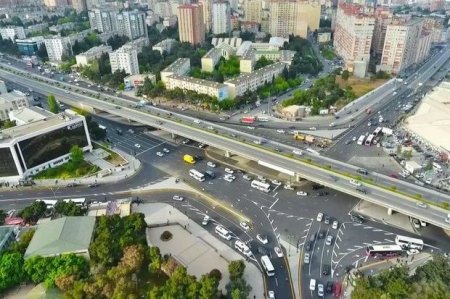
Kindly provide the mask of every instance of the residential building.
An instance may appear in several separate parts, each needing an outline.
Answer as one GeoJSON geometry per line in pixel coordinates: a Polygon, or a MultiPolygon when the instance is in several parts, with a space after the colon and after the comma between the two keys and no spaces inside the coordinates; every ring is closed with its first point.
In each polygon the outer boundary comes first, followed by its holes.
{"type": "Polygon", "coordinates": [[[90,216],[72,216],[70,217],[63,217],[39,224],[24,255],[25,260],[35,256],[49,257],[53,256],[57,256],[70,253],[83,256],[89,260],[89,246],[92,240],[95,226],[96,217],[90,216]]]}
{"type": "Polygon", "coordinates": [[[229,2],[227,1],[217,1],[212,4],[212,33],[215,34],[219,34],[228,33],[231,31],[230,16],[231,15],[229,2]]]}
{"type": "Polygon", "coordinates": [[[148,78],[154,85],[156,82],[156,76],[152,74],[137,74],[135,75],[131,75],[124,78],[124,81],[125,87],[131,88],[135,88],[141,86],[143,86],[145,79],[148,78]]]}
{"type": "Polygon", "coordinates": [[[50,116],[44,119],[31,122],[23,125],[17,126],[0,131],[2,138],[0,141],[0,158],[2,161],[2,167],[0,167],[0,176],[3,181],[14,183],[33,175],[47,168],[63,164],[69,160],[71,147],[77,145],[84,151],[88,151],[93,150],[86,123],[85,118],[73,112],[67,110],[64,112],[50,116]]]}
{"type": "Polygon", "coordinates": [[[26,35],[23,27],[21,26],[8,26],[10,27],[0,28],[0,34],[2,38],[2,39],[7,40],[5,39],[10,39],[11,41],[15,41],[15,39],[25,39],[26,37],[26,35]]]}
{"type": "Polygon", "coordinates": [[[235,78],[228,80],[223,83],[229,86],[228,92],[229,98],[233,99],[235,97],[244,95],[246,91],[253,91],[267,83],[272,82],[273,79],[282,73],[287,66],[284,62],[278,62],[273,64],[266,66],[251,73],[246,74],[242,74],[235,78]]]}
{"type": "Polygon", "coordinates": [[[117,11],[109,9],[92,9],[88,13],[90,24],[92,30],[96,30],[102,33],[108,33],[112,32],[114,33],[118,31],[117,24],[117,11]]]}
{"type": "Polygon", "coordinates": [[[164,18],[162,23],[164,27],[175,27],[177,24],[178,20],[176,15],[174,15],[172,16],[166,17],[164,18]]]}
{"type": "Polygon", "coordinates": [[[166,39],[156,44],[152,47],[152,50],[157,51],[159,51],[161,55],[165,52],[170,53],[172,49],[172,47],[176,44],[176,40],[174,39],[166,39]]]}
{"type": "Polygon", "coordinates": [[[432,33],[428,31],[422,30],[419,36],[417,45],[416,50],[415,61],[413,62],[417,64],[422,62],[429,55],[431,47],[431,45],[433,41],[433,37],[432,33]]]}
{"type": "MultiPolygon", "coordinates": [[[[240,28],[240,19],[238,15],[233,15],[233,13],[230,17],[230,23],[231,31],[238,31],[240,28]]],[[[233,35],[237,35],[238,37],[239,33],[238,32],[234,32],[233,35]]]]}
{"type": "Polygon", "coordinates": [[[126,45],[130,45],[134,48],[136,49],[138,54],[142,52],[142,49],[150,44],[148,37],[141,37],[127,43],[126,45]]]}
{"type": "Polygon", "coordinates": [[[146,22],[145,21],[146,17],[145,13],[137,10],[131,11],[125,11],[117,15],[117,30],[119,34],[124,35],[128,37],[132,40],[141,37],[148,37],[146,22]]]}
{"type": "Polygon", "coordinates": [[[303,38],[308,38],[308,33],[319,29],[320,18],[321,14],[321,6],[319,2],[313,1],[297,1],[296,22],[295,29],[293,34],[299,36],[303,38]]]}
{"type": "Polygon", "coordinates": [[[248,22],[254,22],[258,24],[260,24],[262,19],[262,0],[244,0],[243,9],[244,7],[244,20],[248,22]]]}
{"type": "Polygon", "coordinates": [[[43,22],[39,23],[27,26],[28,27],[24,29],[26,35],[31,34],[35,32],[39,32],[43,30],[48,28],[49,26],[50,25],[46,22],[43,22]]]}
{"type": "Polygon", "coordinates": [[[172,12],[171,3],[167,1],[159,1],[155,3],[153,9],[156,15],[159,17],[163,18],[168,17],[173,15],[172,12]]]}
{"type": "Polygon", "coordinates": [[[221,56],[225,58],[226,60],[230,59],[231,56],[236,54],[236,49],[229,45],[225,43],[223,43],[219,45],[215,48],[217,49],[221,52],[221,56]]]}
{"type": "Polygon", "coordinates": [[[179,37],[181,42],[186,42],[190,43],[194,45],[202,43],[205,39],[205,25],[203,19],[203,6],[198,4],[185,4],[178,6],[178,11],[179,37]]]}
{"type": "Polygon", "coordinates": [[[227,85],[220,83],[211,81],[173,74],[167,78],[166,88],[170,90],[177,88],[184,90],[189,90],[194,91],[201,94],[206,94],[210,96],[215,97],[220,101],[229,97],[227,85]]]}
{"type": "Polygon", "coordinates": [[[378,70],[395,73],[398,73],[417,62],[417,60],[429,54],[429,46],[427,52],[427,43],[429,38],[431,41],[431,36],[425,37],[421,44],[419,44],[422,35],[423,21],[422,19],[414,19],[407,21],[400,19],[394,21],[389,25],[387,27],[384,45],[380,63],[377,67],[378,70]]]}
{"type": "Polygon", "coordinates": [[[125,44],[125,45],[113,52],[109,53],[109,57],[111,69],[112,74],[118,70],[123,70],[130,75],[139,74],[138,56],[137,58],[138,53],[137,49],[130,44],[125,44]]]}
{"type": "Polygon", "coordinates": [[[19,52],[23,55],[28,56],[32,56],[37,55],[38,52],[40,47],[44,44],[44,37],[40,36],[30,38],[26,39],[17,39],[16,42],[19,52]]]}
{"type": "Polygon", "coordinates": [[[220,45],[225,43],[235,49],[239,48],[240,47],[242,43],[242,39],[240,38],[235,37],[229,38],[221,38],[213,37],[211,43],[214,47],[218,47],[220,45]]]}
{"type": "Polygon", "coordinates": [[[318,38],[317,36],[318,43],[323,44],[323,43],[327,43],[331,41],[331,32],[318,32],[318,38]]]}
{"type": "Polygon", "coordinates": [[[108,53],[112,52],[112,50],[111,46],[101,45],[92,48],[85,52],[79,54],[75,56],[76,60],[76,64],[79,66],[84,66],[88,65],[91,60],[100,58],[101,57],[103,53],[108,53]]]}
{"type": "Polygon", "coordinates": [[[218,48],[211,48],[201,59],[201,61],[202,71],[207,72],[213,72],[216,65],[219,61],[222,56],[221,50],[218,48]]]}
{"type": "Polygon", "coordinates": [[[178,58],[175,62],[170,65],[160,72],[161,81],[166,84],[169,76],[176,74],[176,75],[183,76],[189,73],[190,69],[190,59],[188,58],[178,58]]]}
{"type": "Polygon", "coordinates": [[[340,3],[337,10],[333,44],[337,55],[344,59],[345,69],[354,73],[355,76],[364,77],[367,71],[370,57],[370,52],[375,22],[375,18],[372,13],[367,13],[364,11],[364,7],[354,4],[340,3]],[[358,64],[359,68],[355,68],[355,64],[358,64]]]}
{"type": "Polygon", "coordinates": [[[213,0],[198,0],[198,2],[202,7],[203,21],[205,25],[205,30],[208,34],[211,30],[212,28],[212,6],[213,0]]]}
{"type": "Polygon", "coordinates": [[[67,55],[71,55],[72,51],[72,46],[69,37],[49,37],[44,39],[45,47],[46,47],[48,56],[50,61],[58,62],[62,60],[62,56],[65,54],[67,55]]]}
{"type": "Polygon", "coordinates": [[[259,23],[252,21],[242,21],[240,24],[240,28],[242,32],[248,32],[255,33],[259,32],[259,23]]]}
{"type": "Polygon", "coordinates": [[[49,8],[58,8],[67,7],[69,6],[68,1],[69,0],[43,0],[44,5],[49,8]]]}
{"type": "Polygon", "coordinates": [[[239,59],[240,65],[240,73],[249,73],[253,72],[255,63],[256,63],[255,56],[256,49],[249,47],[244,49],[246,50],[241,55],[238,54],[241,54],[238,50],[237,55],[241,57],[239,59]]]}
{"type": "Polygon", "coordinates": [[[375,12],[375,23],[373,36],[372,43],[372,49],[371,49],[373,56],[377,57],[381,57],[383,50],[386,33],[387,27],[393,20],[393,16],[388,7],[378,7],[375,12]]]}
{"type": "Polygon", "coordinates": [[[82,12],[87,10],[87,5],[86,0],[71,0],[71,6],[78,12],[82,12]]]}
{"type": "Polygon", "coordinates": [[[13,90],[12,92],[8,93],[4,93],[0,94],[0,121],[3,121],[9,119],[9,111],[16,111],[20,109],[25,107],[29,107],[32,99],[31,97],[22,92],[17,90],[13,90]]]}

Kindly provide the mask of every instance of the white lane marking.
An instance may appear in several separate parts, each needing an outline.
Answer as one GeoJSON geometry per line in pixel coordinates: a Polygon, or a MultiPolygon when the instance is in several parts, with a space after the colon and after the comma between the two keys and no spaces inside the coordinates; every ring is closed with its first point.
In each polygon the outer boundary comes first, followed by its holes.
{"type": "Polygon", "coordinates": [[[382,242],[374,240],[373,243],[378,244],[382,243],[382,242]]]}
{"type": "Polygon", "coordinates": [[[375,232],[379,232],[384,230],[377,229],[372,230],[375,232]]]}
{"type": "Polygon", "coordinates": [[[393,233],[387,232],[385,233],[383,234],[385,235],[393,235],[393,233]]]}
{"type": "Polygon", "coordinates": [[[279,198],[275,199],[277,200],[268,208],[270,209],[278,202],[279,198]]]}
{"type": "Polygon", "coordinates": [[[392,240],[388,239],[384,239],[385,241],[390,242],[395,242],[392,240]]]}
{"type": "Polygon", "coordinates": [[[355,247],[359,249],[363,248],[363,246],[356,245],[355,247]]]}

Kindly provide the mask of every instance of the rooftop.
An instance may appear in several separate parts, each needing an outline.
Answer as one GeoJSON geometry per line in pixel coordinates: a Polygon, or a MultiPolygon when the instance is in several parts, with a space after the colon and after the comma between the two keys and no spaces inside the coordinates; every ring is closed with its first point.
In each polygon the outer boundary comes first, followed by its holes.
{"type": "Polygon", "coordinates": [[[26,94],[22,92],[17,90],[13,90],[12,92],[0,94],[0,105],[3,103],[7,102],[12,101],[26,97],[26,94]]]}
{"type": "Polygon", "coordinates": [[[207,80],[190,77],[186,76],[182,76],[174,74],[168,77],[171,78],[183,81],[204,86],[216,88],[223,88],[227,86],[225,84],[207,80]]]}
{"type": "Polygon", "coordinates": [[[54,114],[42,108],[38,107],[25,107],[15,111],[10,111],[10,115],[13,115],[14,118],[20,120],[25,123],[28,123],[36,121],[45,119],[45,118],[53,116],[54,114]]]}
{"type": "Polygon", "coordinates": [[[241,74],[241,75],[235,78],[226,81],[225,83],[236,84],[237,84],[244,80],[252,78],[261,76],[265,73],[269,72],[274,71],[282,67],[286,67],[286,64],[282,62],[277,62],[270,65],[264,67],[252,72],[252,73],[241,74]]]}
{"type": "Polygon", "coordinates": [[[45,223],[39,224],[37,229],[25,253],[24,257],[27,258],[38,255],[45,256],[52,256],[67,253],[74,253],[88,250],[91,241],[95,223],[95,217],[85,216],[79,217],[65,217],[50,221],[45,223]]]}
{"type": "Polygon", "coordinates": [[[163,70],[162,72],[174,72],[179,69],[185,64],[188,63],[190,64],[190,59],[188,58],[178,58],[177,60],[163,70]]]}
{"type": "Polygon", "coordinates": [[[212,48],[201,58],[217,58],[217,56],[221,56],[221,50],[217,48],[212,48]]]}
{"type": "Polygon", "coordinates": [[[93,47],[88,50],[84,52],[79,54],[80,55],[90,55],[97,54],[97,53],[102,51],[103,52],[111,52],[112,50],[111,46],[101,45],[99,46],[93,47]]]}
{"type": "Polygon", "coordinates": [[[81,120],[81,117],[75,114],[73,115],[66,112],[61,112],[63,113],[56,114],[43,119],[18,126],[2,130],[0,130],[0,139],[3,141],[7,141],[8,139],[12,139],[32,133],[34,133],[63,124],[70,120],[78,118],[81,120]]]}

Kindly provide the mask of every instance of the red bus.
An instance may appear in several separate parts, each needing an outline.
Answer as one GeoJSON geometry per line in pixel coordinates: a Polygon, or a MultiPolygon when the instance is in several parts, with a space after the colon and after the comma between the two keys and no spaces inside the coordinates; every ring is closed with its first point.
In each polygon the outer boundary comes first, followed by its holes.
{"type": "Polygon", "coordinates": [[[249,124],[253,124],[255,121],[255,117],[251,116],[245,116],[241,118],[241,122],[244,123],[249,124]]]}

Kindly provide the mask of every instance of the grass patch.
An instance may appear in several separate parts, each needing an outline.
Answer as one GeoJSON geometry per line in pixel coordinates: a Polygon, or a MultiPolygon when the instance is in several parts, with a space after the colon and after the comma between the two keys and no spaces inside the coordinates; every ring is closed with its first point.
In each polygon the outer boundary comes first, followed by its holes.
{"type": "Polygon", "coordinates": [[[344,89],[348,86],[352,87],[353,92],[355,93],[356,97],[359,97],[373,90],[382,85],[387,81],[390,79],[377,79],[373,80],[360,78],[357,78],[351,75],[347,81],[342,79],[341,76],[336,76],[336,83],[338,84],[340,88],[344,89]]]}
{"type": "Polygon", "coordinates": [[[79,165],[74,165],[70,161],[66,163],[59,166],[47,169],[40,172],[34,176],[34,179],[64,179],[77,178],[96,173],[101,170],[97,165],[92,165],[85,161],[80,162],[79,165]]]}
{"type": "Polygon", "coordinates": [[[104,159],[104,160],[116,166],[124,165],[127,161],[124,159],[117,153],[112,150],[108,147],[109,145],[105,143],[103,144],[97,143],[93,143],[93,147],[96,148],[100,148],[104,150],[110,154],[104,159]]]}
{"type": "Polygon", "coordinates": [[[322,50],[322,55],[325,59],[329,60],[333,60],[335,57],[335,55],[333,51],[332,50],[332,49],[327,48],[322,50]]]}

